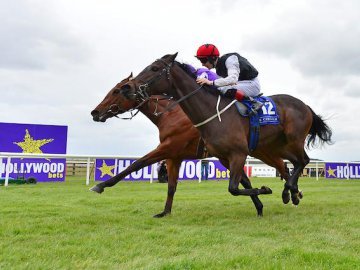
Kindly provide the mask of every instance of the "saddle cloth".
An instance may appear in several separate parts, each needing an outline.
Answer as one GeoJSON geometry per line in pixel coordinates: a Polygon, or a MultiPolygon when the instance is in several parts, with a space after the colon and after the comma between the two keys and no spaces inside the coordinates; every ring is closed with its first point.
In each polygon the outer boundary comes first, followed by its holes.
{"type": "Polygon", "coordinates": [[[280,123],[278,113],[276,109],[276,105],[272,99],[268,97],[264,96],[254,97],[254,99],[265,104],[258,110],[257,114],[252,114],[252,102],[249,100],[245,100],[241,102],[236,102],[235,104],[240,114],[245,117],[249,117],[250,125],[249,144],[248,142],[250,152],[252,152],[256,149],[259,139],[260,130],[260,126],[267,125],[276,125],[280,123]]]}
{"type": "MultiPolygon", "coordinates": [[[[264,125],[276,125],[280,123],[280,119],[276,108],[276,105],[273,100],[269,97],[263,96],[259,96],[261,97],[254,97],[254,99],[264,104],[258,112],[257,114],[259,119],[259,123],[261,126],[264,125]]],[[[235,104],[239,112],[242,116],[247,117],[250,115],[252,103],[250,100],[244,100],[241,102],[236,102],[235,104]]]]}

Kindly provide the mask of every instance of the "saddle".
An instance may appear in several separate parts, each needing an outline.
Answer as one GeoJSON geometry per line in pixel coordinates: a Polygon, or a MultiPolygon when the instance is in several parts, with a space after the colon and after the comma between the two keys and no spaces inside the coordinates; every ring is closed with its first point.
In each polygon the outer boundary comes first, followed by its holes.
{"type": "Polygon", "coordinates": [[[235,104],[239,112],[242,116],[249,116],[253,114],[257,114],[258,111],[264,104],[260,98],[263,94],[261,92],[258,96],[252,97],[245,97],[243,101],[240,102],[236,102],[235,104]]]}

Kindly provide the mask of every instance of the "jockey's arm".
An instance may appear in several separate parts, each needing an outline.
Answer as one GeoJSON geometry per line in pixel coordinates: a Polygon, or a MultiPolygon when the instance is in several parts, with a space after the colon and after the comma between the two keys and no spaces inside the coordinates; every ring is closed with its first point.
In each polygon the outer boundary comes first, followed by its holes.
{"type": "Polygon", "coordinates": [[[238,59],[235,55],[232,55],[226,60],[225,65],[227,69],[228,76],[224,78],[220,78],[215,80],[214,83],[215,86],[219,87],[224,86],[237,84],[240,72],[240,67],[238,59]]]}

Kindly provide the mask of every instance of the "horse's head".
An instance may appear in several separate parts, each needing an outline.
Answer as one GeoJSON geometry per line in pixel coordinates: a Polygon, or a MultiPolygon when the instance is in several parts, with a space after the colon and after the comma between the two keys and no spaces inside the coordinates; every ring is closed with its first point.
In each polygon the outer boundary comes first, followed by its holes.
{"type": "Polygon", "coordinates": [[[177,53],[171,55],[166,55],[159,59],[154,62],[145,68],[139,75],[134,78],[134,85],[137,87],[133,90],[138,99],[143,99],[148,98],[152,95],[169,95],[172,88],[170,72],[175,60],[177,53]]]}
{"type": "Polygon", "coordinates": [[[103,100],[91,113],[94,121],[99,122],[105,122],[107,119],[132,109],[137,106],[138,102],[135,98],[135,95],[131,93],[131,89],[133,89],[132,84],[133,74],[132,76],[132,72],[129,77],[126,78],[119,83],[113,88],[109,92],[103,100]]]}

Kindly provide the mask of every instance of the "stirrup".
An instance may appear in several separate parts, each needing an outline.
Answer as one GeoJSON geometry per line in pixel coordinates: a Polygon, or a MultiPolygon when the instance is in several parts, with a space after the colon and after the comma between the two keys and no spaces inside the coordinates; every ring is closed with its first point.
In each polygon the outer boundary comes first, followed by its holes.
{"type": "Polygon", "coordinates": [[[257,101],[253,104],[252,109],[255,111],[257,111],[265,104],[257,101]]]}
{"type": "Polygon", "coordinates": [[[249,116],[256,115],[258,114],[258,110],[265,104],[257,101],[251,106],[251,108],[249,114],[249,116]]]}

